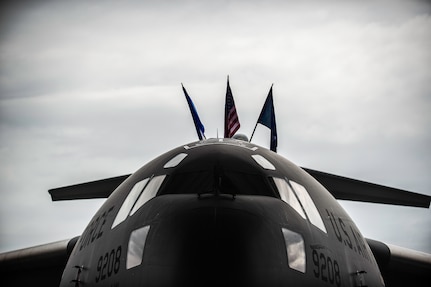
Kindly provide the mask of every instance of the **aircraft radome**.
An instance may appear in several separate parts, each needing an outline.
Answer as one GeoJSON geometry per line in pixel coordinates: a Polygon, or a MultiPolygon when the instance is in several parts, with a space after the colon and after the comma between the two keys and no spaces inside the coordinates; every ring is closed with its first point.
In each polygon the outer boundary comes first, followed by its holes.
{"type": "Polygon", "coordinates": [[[244,286],[331,286],[335,287],[362,286],[428,286],[431,272],[431,255],[364,238],[355,224],[336,199],[353,200],[389,204],[395,204],[429,208],[431,197],[299,167],[275,152],[249,142],[243,137],[204,139],[182,145],[157,157],[132,174],[49,190],[53,200],[108,197],[96,213],[81,236],[68,240],[0,254],[0,269],[2,286],[244,286]]]}

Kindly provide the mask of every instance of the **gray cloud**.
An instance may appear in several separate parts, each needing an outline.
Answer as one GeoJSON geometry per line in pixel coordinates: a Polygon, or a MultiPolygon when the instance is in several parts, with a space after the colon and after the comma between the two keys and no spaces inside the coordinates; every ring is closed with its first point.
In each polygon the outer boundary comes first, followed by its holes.
{"type": "MultiPolygon", "coordinates": [[[[365,5],[359,1],[342,4],[331,2],[324,6],[312,1],[298,3],[281,1],[232,1],[204,3],[193,1],[178,3],[108,1],[103,4],[86,2],[45,1],[28,7],[12,3],[3,10],[0,34],[0,193],[0,251],[76,236],[81,232],[101,202],[78,202],[50,203],[47,188],[133,172],[147,161],[175,146],[195,140],[195,133],[180,86],[182,81],[194,101],[209,136],[222,135],[225,82],[228,73],[242,125],[240,132],[250,135],[270,86],[273,82],[279,138],[279,153],[300,165],[428,194],[431,184],[428,174],[431,167],[429,126],[431,122],[430,72],[431,48],[431,6],[425,2],[390,1],[374,1],[365,5]],[[64,228],[64,222],[70,222],[71,228],[64,228]]],[[[429,210],[344,203],[365,236],[430,252],[429,210]],[[407,232],[400,233],[398,226],[405,226],[407,232]],[[371,216],[364,216],[364,208],[371,216]]],[[[259,127],[255,143],[268,146],[266,129],[259,127]]]]}

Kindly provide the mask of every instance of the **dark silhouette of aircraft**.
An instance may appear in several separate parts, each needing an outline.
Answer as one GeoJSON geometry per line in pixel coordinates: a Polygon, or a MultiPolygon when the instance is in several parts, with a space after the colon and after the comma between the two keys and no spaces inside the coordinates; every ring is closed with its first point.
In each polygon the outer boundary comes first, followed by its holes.
{"type": "Polygon", "coordinates": [[[364,238],[355,224],[336,199],[351,200],[429,208],[430,196],[347,178],[297,166],[275,152],[243,140],[232,138],[213,138],[182,145],[157,157],[132,174],[49,190],[53,200],[108,198],[81,235],[72,239],[0,254],[0,271],[2,286],[252,286],[428,286],[431,272],[431,255],[364,238]]]}

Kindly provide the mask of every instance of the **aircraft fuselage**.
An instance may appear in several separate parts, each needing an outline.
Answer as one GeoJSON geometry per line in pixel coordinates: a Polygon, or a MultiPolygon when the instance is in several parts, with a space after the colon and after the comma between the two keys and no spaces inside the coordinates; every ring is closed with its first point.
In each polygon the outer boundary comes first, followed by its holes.
{"type": "Polygon", "coordinates": [[[211,285],[268,286],[384,286],[378,267],[368,245],[356,226],[344,210],[326,189],[303,170],[274,152],[246,142],[230,139],[211,139],[181,146],[156,158],[133,174],[115,190],[96,214],[76,244],[63,274],[61,286],[183,286],[211,285]]]}

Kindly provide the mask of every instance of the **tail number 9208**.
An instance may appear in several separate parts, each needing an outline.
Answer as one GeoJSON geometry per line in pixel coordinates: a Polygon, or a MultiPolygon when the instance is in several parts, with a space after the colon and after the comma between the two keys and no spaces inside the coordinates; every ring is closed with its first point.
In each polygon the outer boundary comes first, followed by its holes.
{"type": "Polygon", "coordinates": [[[337,261],[326,255],[322,253],[320,253],[313,249],[312,253],[312,257],[314,265],[313,273],[316,278],[320,278],[323,281],[331,283],[329,284],[334,284],[338,287],[342,286],[341,285],[340,268],[337,261]]]}
{"type": "Polygon", "coordinates": [[[121,246],[118,246],[117,249],[113,249],[109,252],[106,252],[104,255],[100,256],[98,261],[97,268],[97,274],[95,279],[96,283],[97,283],[106,279],[118,273],[120,269],[121,250],[121,246]]]}

